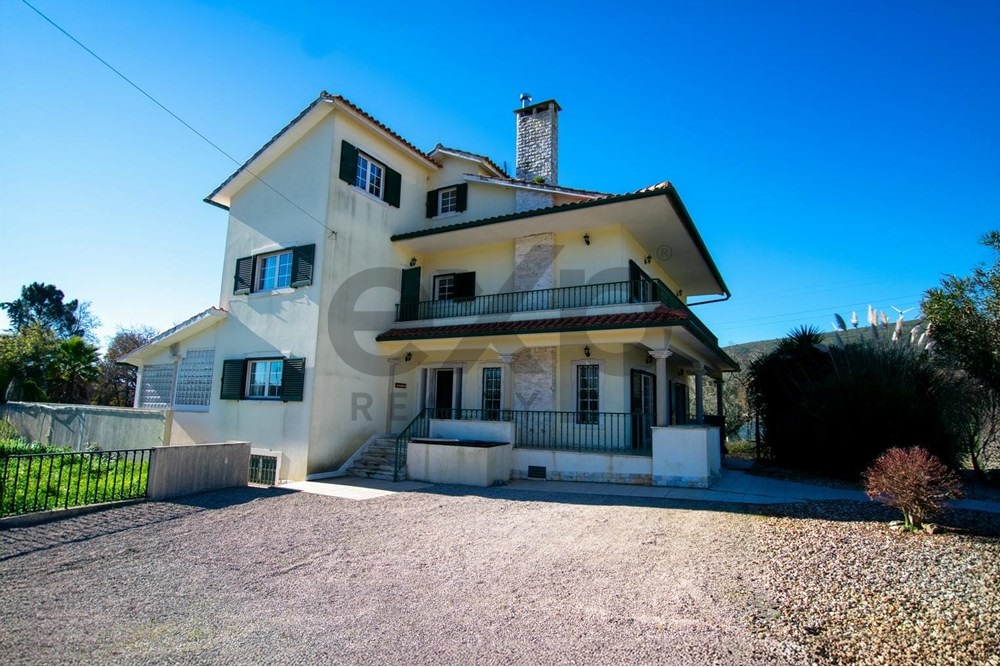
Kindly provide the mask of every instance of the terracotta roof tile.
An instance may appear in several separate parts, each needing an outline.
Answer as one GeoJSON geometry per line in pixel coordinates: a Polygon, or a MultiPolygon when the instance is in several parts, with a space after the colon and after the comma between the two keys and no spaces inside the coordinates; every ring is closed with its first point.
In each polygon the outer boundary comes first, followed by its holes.
{"type": "Polygon", "coordinates": [[[648,326],[678,324],[688,320],[684,311],[658,306],[655,310],[597,315],[535,319],[424,327],[397,327],[378,335],[376,339],[380,341],[425,338],[446,338],[470,336],[501,335],[626,328],[635,328],[648,326]]]}

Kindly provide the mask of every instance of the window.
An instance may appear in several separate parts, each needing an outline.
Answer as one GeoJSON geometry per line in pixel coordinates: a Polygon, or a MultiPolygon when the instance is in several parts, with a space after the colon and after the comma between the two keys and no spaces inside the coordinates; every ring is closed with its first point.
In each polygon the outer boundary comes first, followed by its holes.
{"type": "Polygon", "coordinates": [[[178,365],[174,404],[176,409],[203,410],[209,407],[214,364],[214,349],[203,349],[201,350],[189,350],[178,365]]]}
{"type": "Polygon", "coordinates": [[[174,364],[169,364],[145,365],[142,370],[141,386],[139,390],[140,399],[138,404],[140,408],[162,409],[170,407],[173,390],[174,374],[174,364]]]}
{"type": "Polygon", "coordinates": [[[289,248],[276,252],[264,253],[237,259],[234,280],[234,294],[243,294],[291,287],[296,288],[312,284],[315,255],[315,243],[289,248]]]}
{"type": "Polygon", "coordinates": [[[282,381],[283,360],[262,360],[260,361],[250,361],[248,365],[248,374],[246,394],[246,398],[280,398],[282,381]]]}
{"type": "Polygon", "coordinates": [[[346,141],[342,141],[339,176],[341,180],[366,192],[394,207],[400,207],[402,177],[400,173],[381,162],[377,161],[372,157],[346,141]]]}
{"type": "Polygon", "coordinates": [[[443,301],[452,299],[455,295],[455,274],[447,274],[434,277],[434,290],[435,300],[443,301]]]}
{"type": "Polygon", "coordinates": [[[448,213],[453,213],[465,211],[467,207],[468,189],[468,183],[463,183],[456,185],[448,186],[427,192],[426,217],[431,218],[448,213]]]}
{"type": "Polygon", "coordinates": [[[439,191],[439,213],[442,214],[457,211],[457,188],[447,188],[439,191]]]}
{"type": "Polygon", "coordinates": [[[484,415],[484,419],[498,419],[502,401],[502,369],[499,367],[487,367],[483,369],[482,384],[482,408],[484,415]]]}
{"type": "Polygon", "coordinates": [[[305,370],[305,358],[287,358],[233,359],[224,361],[220,398],[224,400],[239,400],[244,399],[294,401],[303,401],[305,370]]]}
{"type": "Polygon", "coordinates": [[[380,164],[375,162],[362,153],[358,153],[357,160],[357,168],[355,185],[360,188],[381,199],[382,195],[384,167],[380,164]]]}
{"type": "Polygon", "coordinates": [[[578,364],[577,369],[577,424],[596,424],[599,420],[600,368],[598,364],[578,364]]]}
{"type": "Polygon", "coordinates": [[[261,291],[289,287],[291,283],[292,265],[292,253],[291,250],[269,255],[257,256],[257,283],[255,291],[261,291]]]}

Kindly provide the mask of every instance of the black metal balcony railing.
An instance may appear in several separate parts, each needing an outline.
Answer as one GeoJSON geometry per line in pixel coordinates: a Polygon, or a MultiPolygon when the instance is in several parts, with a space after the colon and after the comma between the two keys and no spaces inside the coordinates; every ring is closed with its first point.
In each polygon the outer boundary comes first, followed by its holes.
{"type": "Polygon", "coordinates": [[[685,313],[686,319],[713,342],[717,344],[717,340],[711,332],[677,296],[660,279],[636,280],[474,296],[432,301],[425,301],[397,304],[396,311],[396,321],[408,321],[460,317],[479,316],[577,308],[635,304],[658,303],[685,313]]]}
{"type": "Polygon", "coordinates": [[[428,436],[430,419],[501,421],[514,422],[516,447],[546,449],[579,452],[612,453],[641,456],[651,456],[652,441],[651,428],[654,424],[654,415],[641,413],[577,412],[462,409],[425,409],[397,436],[395,456],[395,476],[398,482],[399,473],[406,464],[406,443],[413,438],[428,436]]]}

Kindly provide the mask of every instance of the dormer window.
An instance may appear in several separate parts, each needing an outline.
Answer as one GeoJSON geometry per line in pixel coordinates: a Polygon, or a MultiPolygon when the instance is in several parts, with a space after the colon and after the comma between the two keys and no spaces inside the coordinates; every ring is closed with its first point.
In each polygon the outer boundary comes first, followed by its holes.
{"type": "Polygon", "coordinates": [[[458,211],[457,206],[458,202],[457,197],[457,187],[452,187],[439,190],[439,214],[454,212],[458,211]]]}
{"type": "Polygon", "coordinates": [[[432,190],[427,193],[426,208],[426,218],[432,218],[446,214],[466,211],[468,196],[468,183],[462,183],[432,190]]]}

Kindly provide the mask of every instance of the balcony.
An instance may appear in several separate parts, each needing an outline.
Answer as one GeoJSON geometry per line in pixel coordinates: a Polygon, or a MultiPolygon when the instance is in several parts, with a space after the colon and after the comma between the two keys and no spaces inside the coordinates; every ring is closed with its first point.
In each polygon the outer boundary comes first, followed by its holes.
{"type": "Polygon", "coordinates": [[[705,339],[717,346],[717,338],[684,303],[659,279],[637,280],[475,296],[441,300],[404,303],[396,305],[396,322],[406,322],[447,318],[470,317],[622,305],[657,304],[682,313],[685,320],[705,339]]]}

